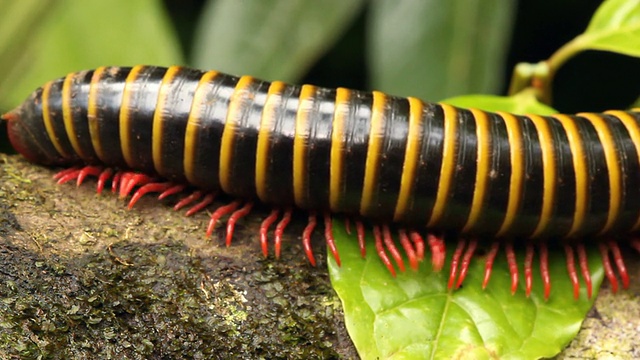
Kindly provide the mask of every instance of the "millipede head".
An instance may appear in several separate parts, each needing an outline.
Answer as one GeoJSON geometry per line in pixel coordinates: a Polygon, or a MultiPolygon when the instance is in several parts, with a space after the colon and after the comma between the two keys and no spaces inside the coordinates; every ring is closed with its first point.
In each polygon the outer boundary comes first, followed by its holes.
{"type": "Polygon", "coordinates": [[[30,133],[26,125],[21,121],[20,108],[17,108],[10,112],[2,115],[1,119],[7,121],[7,133],[10,141],[14,149],[17,151],[30,161],[35,163],[39,163],[48,158],[34,140],[34,138],[30,133]]]}
{"type": "Polygon", "coordinates": [[[39,115],[37,110],[32,102],[26,102],[26,103],[1,116],[0,119],[7,121],[7,133],[13,148],[31,162],[46,165],[70,165],[77,162],[77,159],[68,159],[60,155],[53,146],[46,133],[38,123],[38,121],[42,122],[42,115],[39,115]]]}

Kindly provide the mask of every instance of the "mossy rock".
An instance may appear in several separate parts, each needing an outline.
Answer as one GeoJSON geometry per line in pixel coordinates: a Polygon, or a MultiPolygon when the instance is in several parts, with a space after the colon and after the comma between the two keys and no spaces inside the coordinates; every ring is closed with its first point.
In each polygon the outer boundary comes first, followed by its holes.
{"type": "MultiPolygon", "coordinates": [[[[317,268],[309,265],[296,234],[301,234],[303,222],[294,222],[285,240],[281,259],[263,258],[257,239],[257,229],[266,212],[251,216],[240,223],[232,247],[222,245],[224,232],[221,228],[209,241],[203,237],[208,218],[205,212],[190,218],[170,209],[171,200],[161,204],[151,196],[143,198],[133,210],[127,210],[124,201],[111,194],[96,195],[92,180],[78,188],[69,184],[58,186],[51,178],[55,171],[29,164],[20,157],[0,154],[0,335],[0,358],[171,358],[358,359],[357,354],[346,332],[341,307],[329,283],[321,234],[316,234],[314,241],[317,268]]],[[[632,280],[632,288],[614,296],[606,285],[583,325],[583,330],[558,359],[595,358],[640,358],[640,263],[636,254],[627,254],[629,269],[632,280]]]]}
{"type": "Polygon", "coordinates": [[[320,235],[316,247],[317,268],[310,266],[296,237],[303,224],[295,224],[285,240],[282,259],[264,258],[257,243],[256,231],[261,217],[252,217],[240,223],[232,247],[222,245],[222,228],[209,241],[203,237],[208,218],[205,212],[189,218],[148,195],[132,210],[127,210],[124,201],[111,194],[96,195],[93,180],[78,188],[69,184],[58,186],[51,178],[54,171],[29,164],[18,156],[3,156],[0,173],[0,358],[196,358],[277,358],[298,359],[357,358],[344,326],[341,307],[330,285],[320,235]]]}

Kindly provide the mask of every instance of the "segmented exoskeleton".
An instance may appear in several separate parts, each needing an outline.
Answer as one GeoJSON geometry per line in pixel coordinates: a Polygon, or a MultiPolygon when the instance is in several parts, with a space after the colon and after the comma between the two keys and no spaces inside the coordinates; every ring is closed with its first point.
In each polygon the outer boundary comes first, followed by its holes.
{"type": "MultiPolygon", "coordinates": [[[[29,160],[40,164],[85,167],[61,173],[63,182],[90,174],[100,177],[100,184],[114,176],[110,169],[134,170],[168,180],[165,184],[149,177],[120,171],[114,179],[125,195],[141,184],[135,199],[150,190],[166,195],[181,191],[186,183],[200,190],[195,197],[220,191],[238,199],[214,213],[209,231],[221,215],[232,212],[233,222],[249,211],[255,199],[280,209],[298,208],[323,215],[329,227],[329,214],[342,214],[371,222],[383,260],[393,270],[381,244],[385,244],[400,266],[387,223],[399,227],[400,242],[410,257],[421,257],[422,232],[450,231],[471,241],[466,253],[470,257],[479,239],[504,239],[508,256],[513,256],[511,241],[525,240],[530,244],[539,244],[544,272],[547,242],[564,241],[573,262],[573,243],[632,234],[640,228],[640,110],[546,116],[486,112],[373,92],[292,85],[179,67],[136,66],[132,68],[106,67],[69,74],[36,90],[22,105],[4,116],[12,145],[29,160]]],[[[429,239],[437,263],[441,266],[444,246],[439,238],[429,239]]],[[[276,209],[263,223],[263,236],[279,216],[276,209]]],[[[601,248],[621,261],[615,242],[601,248]]],[[[194,211],[209,204],[213,196],[205,196],[194,211]]],[[[489,256],[491,263],[499,247],[494,240],[489,256]]],[[[461,245],[454,261],[456,268],[465,247],[461,245]]],[[[338,260],[328,226],[327,240],[338,260]]],[[[584,249],[578,245],[578,253],[583,264],[584,249]]],[[[357,219],[360,236],[364,225],[357,219]]]]}

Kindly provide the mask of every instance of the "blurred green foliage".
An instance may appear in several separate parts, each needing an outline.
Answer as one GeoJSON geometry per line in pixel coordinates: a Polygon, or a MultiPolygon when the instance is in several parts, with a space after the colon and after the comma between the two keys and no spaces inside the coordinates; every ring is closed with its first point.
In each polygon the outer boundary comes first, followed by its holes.
{"type": "MultiPolygon", "coordinates": [[[[505,93],[505,81],[517,61],[535,62],[548,57],[563,44],[585,29],[589,19],[601,0],[541,1],[451,1],[427,0],[412,8],[409,2],[396,2],[384,0],[312,3],[293,0],[244,1],[241,5],[231,0],[100,1],[48,0],[0,1],[0,111],[5,111],[18,104],[32,90],[46,81],[73,71],[104,65],[128,65],[139,63],[165,65],[180,64],[296,82],[309,82],[330,87],[343,86],[367,89],[374,88],[396,94],[416,96],[431,100],[470,93],[505,93]]],[[[561,70],[554,85],[554,105],[562,111],[597,110],[626,107],[636,99],[640,89],[640,81],[630,82],[629,78],[640,78],[638,59],[600,52],[588,52],[577,57],[561,70]]]]}

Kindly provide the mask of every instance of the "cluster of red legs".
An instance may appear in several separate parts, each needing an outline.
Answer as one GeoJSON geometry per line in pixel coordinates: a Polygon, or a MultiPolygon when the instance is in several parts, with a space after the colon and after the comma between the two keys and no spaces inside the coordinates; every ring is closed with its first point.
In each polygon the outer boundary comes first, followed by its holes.
{"type": "MultiPolygon", "coordinates": [[[[88,176],[97,177],[97,192],[101,194],[107,182],[111,180],[111,191],[123,198],[132,195],[128,205],[129,210],[144,194],[159,193],[159,200],[186,190],[187,186],[170,182],[162,182],[157,178],[129,171],[118,171],[98,166],[86,166],[59,171],[53,178],[60,184],[75,180],[79,187],[88,176]]],[[[391,274],[396,277],[396,270],[386,252],[390,253],[399,271],[406,271],[401,251],[396,247],[390,225],[372,225],[376,252],[391,274]]],[[[458,288],[462,285],[478,245],[477,239],[459,239],[452,258],[448,284],[449,289],[458,288]]],[[[221,218],[228,215],[226,229],[226,246],[230,246],[236,224],[241,218],[249,214],[254,202],[235,200],[225,205],[219,206],[211,215],[206,234],[207,238],[212,235],[216,225],[221,218]]],[[[588,297],[592,297],[592,284],[585,247],[581,244],[567,245],[564,246],[568,273],[573,286],[574,299],[579,299],[580,283],[575,264],[575,253],[577,253],[580,272],[585,283],[588,297]]],[[[525,292],[528,297],[532,291],[534,251],[537,246],[545,300],[549,298],[551,287],[548,264],[548,245],[528,243],[526,247],[524,265],[525,292]]],[[[629,286],[629,277],[617,241],[599,242],[605,274],[609,281],[613,292],[618,291],[618,281],[610,259],[611,254],[624,289],[629,286]]],[[[283,210],[273,209],[260,226],[260,241],[264,257],[268,256],[268,233],[273,224],[280,218],[274,230],[274,245],[276,259],[280,256],[283,234],[292,217],[292,208],[283,210]]],[[[412,269],[417,271],[419,263],[424,259],[425,243],[423,236],[417,231],[399,228],[398,238],[412,269]]],[[[190,216],[204,209],[214,202],[216,194],[199,191],[193,191],[175,204],[174,211],[190,206],[185,215],[190,216]]],[[[432,255],[431,260],[433,271],[439,271],[444,267],[446,253],[444,237],[429,233],[426,238],[432,255]]],[[[311,245],[311,236],[317,225],[318,214],[310,211],[307,224],[302,235],[302,242],[305,253],[312,265],[316,264],[311,245]]],[[[519,275],[515,252],[511,243],[505,242],[504,246],[511,278],[511,293],[515,293],[518,287],[519,275]]],[[[324,234],[327,245],[337,264],[342,264],[333,237],[331,215],[323,212],[324,234]]],[[[495,241],[486,255],[484,277],[482,287],[486,287],[491,276],[494,261],[502,243],[495,241]]],[[[354,220],[361,256],[365,258],[365,226],[361,220],[354,220]]],[[[640,238],[630,241],[631,246],[640,252],[640,238]]],[[[345,218],[346,233],[351,234],[351,219],[345,218]]]]}

